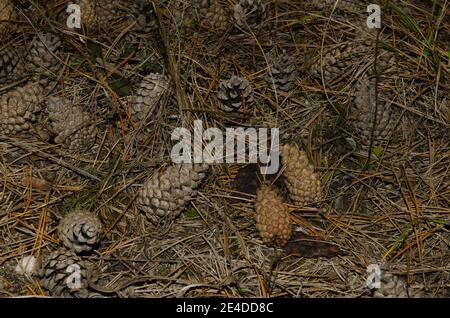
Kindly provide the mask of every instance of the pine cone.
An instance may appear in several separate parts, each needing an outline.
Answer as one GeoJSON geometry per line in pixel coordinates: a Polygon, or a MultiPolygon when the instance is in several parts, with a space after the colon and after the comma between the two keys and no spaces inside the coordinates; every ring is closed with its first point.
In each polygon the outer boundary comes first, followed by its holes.
{"type": "Polygon", "coordinates": [[[24,87],[19,87],[0,96],[0,133],[7,134],[13,134],[30,129],[32,124],[36,119],[36,115],[41,109],[41,103],[43,100],[43,90],[40,84],[28,82],[24,87]]]}
{"type": "Polygon", "coordinates": [[[268,72],[266,73],[265,80],[271,85],[275,84],[279,90],[285,91],[289,91],[292,87],[297,77],[297,70],[294,59],[290,56],[284,53],[278,57],[274,56],[274,54],[269,55],[269,63],[270,63],[268,72]]]}
{"type": "Polygon", "coordinates": [[[379,298],[409,298],[408,291],[404,280],[395,275],[389,274],[381,274],[380,288],[375,290],[374,297],[379,298]]]}
{"type": "Polygon", "coordinates": [[[61,221],[58,227],[59,234],[64,245],[68,248],[78,253],[88,252],[92,250],[95,245],[99,242],[101,233],[103,229],[102,224],[98,217],[89,212],[83,211],[74,211],[65,216],[61,221]]]}
{"type": "Polygon", "coordinates": [[[0,0],[0,41],[2,41],[7,35],[10,29],[11,29],[12,23],[11,21],[15,20],[17,16],[12,3],[10,0],[0,0]]]}
{"type": "Polygon", "coordinates": [[[88,289],[87,274],[85,264],[82,259],[73,252],[62,248],[60,248],[50,254],[41,271],[41,286],[50,293],[51,296],[62,297],[77,297],[84,298],[88,296],[88,289]]]}
{"type": "Polygon", "coordinates": [[[273,186],[269,184],[263,184],[257,191],[255,200],[256,220],[256,227],[264,243],[270,246],[274,245],[279,246],[284,246],[291,237],[292,227],[289,211],[279,194],[277,189],[273,186]]]}
{"type": "Polygon", "coordinates": [[[39,33],[33,40],[29,53],[27,56],[27,69],[40,77],[40,84],[45,87],[49,82],[49,77],[56,77],[61,67],[60,62],[57,57],[58,57],[61,45],[60,37],[47,33],[39,33]]]}
{"type": "MultiPolygon", "coordinates": [[[[358,139],[365,145],[369,145],[371,137],[375,111],[375,80],[371,80],[365,79],[356,85],[356,95],[352,113],[349,118],[358,133],[358,139]]],[[[379,91],[377,114],[374,133],[374,140],[377,145],[382,144],[386,142],[393,129],[394,122],[393,122],[391,109],[389,104],[383,100],[383,95],[381,91],[379,91]]]]}
{"type": "Polygon", "coordinates": [[[55,140],[56,143],[62,143],[69,151],[76,152],[86,152],[92,147],[95,142],[96,136],[98,131],[96,126],[91,120],[91,115],[83,111],[81,107],[72,104],[68,99],[52,96],[47,100],[47,110],[50,123],[50,131],[56,135],[55,140]]]}
{"type": "Polygon", "coordinates": [[[252,87],[246,79],[242,77],[233,75],[230,79],[226,80],[222,80],[219,84],[219,91],[217,97],[220,102],[220,106],[225,112],[237,111],[241,109],[243,105],[247,106],[251,105],[251,95],[253,91],[252,87]]]}
{"type": "Polygon", "coordinates": [[[281,148],[282,162],[286,167],[284,173],[286,180],[286,185],[290,195],[290,197],[294,204],[303,206],[318,201],[321,197],[321,187],[319,175],[314,172],[314,166],[309,163],[306,153],[295,146],[287,145],[283,145],[281,148]]]}
{"type": "Polygon", "coordinates": [[[163,75],[155,73],[149,73],[141,82],[138,90],[137,91],[137,96],[133,104],[132,109],[132,114],[138,121],[142,121],[151,116],[153,112],[157,106],[162,97],[169,89],[170,85],[169,81],[167,77],[163,75]]]}
{"type": "Polygon", "coordinates": [[[233,15],[237,25],[240,28],[247,30],[248,26],[252,28],[256,28],[265,20],[267,16],[267,12],[266,8],[267,4],[265,0],[239,0],[233,8],[234,13],[233,15]]]}
{"type": "Polygon", "coordinates": [[[139,209],[145,213],[149,221],[156,225],[162,222],[170,221],[178,216],[183,210],[186,204],[190,201],[192,197],[196,195],[196,189],[205,176],[204,171],[208,168],[204,165],[176,164],[165,169],[165,170],[154,175],[147,180],[139,192],[136,202],[139,209]]]}
{"type": "MultiPolygon", "coordinates": [[[[317,59],[311,67],[311,73],[314,78],[322,84],[322,69],[323,71],[323,77],[325,84],[329,86],[335,82],[342,84],[347,79],[353,77],[351,76],[358,67],[358,63],[367,63],[367,61],[373,60],[374,50],[373,41],[367,39],[360,41],[355,41],[351,43],[341,45],[326,52],[325,51],[321,57],[319,53],[317,59]]],[[[393,54],[385,50],[380,49],[378,57],[377,68],[378,74],[385,76],[387,76],[394,71],[395,61],[393,54]]],[[[371,67],[367,68],[366,76],[371,76],[375,74],[372,63],[371,67]]]]}
{"type": "Polygon", "coordinates": [[[213,32],[222,32],[228,29],[229,21],[229,17],[228,13],[223,6],[216,0],[195,0],[194,3],[194,7],[197,11],[197,15],[201,26],[213,32]]]}
{"type": "Polygon", "coordinates": [[[0,84],[6,83],[11,80],[15,80],[18,77],[25,75],[25,71],[24,58],[25,55],[23,50],[18,48],[6,48],[0,52],[0,84]]]}

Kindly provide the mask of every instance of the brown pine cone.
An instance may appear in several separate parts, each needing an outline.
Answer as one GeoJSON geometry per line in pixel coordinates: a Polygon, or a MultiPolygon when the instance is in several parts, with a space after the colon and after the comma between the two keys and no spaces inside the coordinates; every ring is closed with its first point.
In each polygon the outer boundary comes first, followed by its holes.
{"type": "Polygon", "coordinates": [[[197,11],[197,14],[200,26],[209,30],[216,33],[222,32],[228,29],[230,18],[228,13],[220,2],[216,0],[195,0],[194,3],[194,7],[197,11]]]}
{"type": "Polygon", "coordinates": [[[0,96],[0,132],[6,135],[18,133],[22,131],[28,130],[32,127],[32,123],[36,121],[36,115],[41,109],[41,103],[44,97],[42,87],[37,83],[28,82],[24,87],[19,87],[0,96]]]}
{"type": "Polygon", "coordinates": [[[269,69],[265,76],[265,80],[270,84],[270,89],[274,83],[278,90],[289,91],[293,86],[297,77],[297,68],[294,59],[290,56],[284,53],[277,57],[274,53],[273,53],[268,56],[269,64],[269,69]]]}
{"type": "Polygon", "coordinates": [[[0,53],[0,84],[7,83],[5,82],[16,80],[17,77],[25,76],[25,65],[24,60],[25,54],[25,50],[21,48],[11,48],[5,47],[0,53]]]}
{"type": "Polygon", "coordinates": [[[257,190],[255,202],[256,218],[256,227],[264,243],[270,246],[283,246],[287,243],[291,236],[292,230],[292,225],[288,208],[284,203],[276,188],[269,184],[262,184],[260,188],[257,190]]]}
{"type": "Polygon", "coordinates": [[[251,97],[253,90],[251,85],[244,77],[238,76],[233,75],[230,79],[220,81],[219,86],[219,91],[217,97],[220,103],[219,105],[224,111],[228,112],[237,111],[241,110],[245,105],[247,109],[251,104],[251,97]]]}
{"type": "Polygon", "coordinates": [[[98,129],[88,113],[83,111],[81,107],[72,104],[70,100],[57,96],[48,97],[47,104],[47,110],[50,123],[50,131],[56,135],[55,140],[56,143],[62,143],[69,151],[76,152],[86,152],[94,145],[98,129]]]}
{"type": "MultiPolygon", "coordinates": [[[[369,145],[370,143],[375,113],[376,100],[375,99],[375,81],[366,79],[359,82],[356,86],[356,96],[354,100],[354,104],[349,118],[352,125],[356,128],[357,134],[357,139],[361,141],[363,145],[369,145]]],[[[375,145],[382,145],[387,142],[394,128],[394,122],[390,104],[381,90],[379,91],[377,115],[374,132],[374,141],[375,145]]]]}
{"type": "Polygon", "coordinates": [[[88,287],[86,267],[82,259],[73,252],[64,248],[60,248],[50,254],[47,260],[43,266],[40,273],[41,281],[41,286],[48,291],[51,296],[62,297],[78,297],[83,298],[88,297],[88,287]]]}
{"type": "Polygon", "coordinates": [[[283,175],[285,176],[286,184],[291,199],[294,204],[302,206],[318,201],[321,197],[321,185],[319,175],[314,170],[314,166],[308,162],[308,158],[305,152],[301,150],[296,146],[286,145],[281,146],[282,163],[286,166],[283,175]]]}
{"type": "Polygon", "coordinates": [[[89,212],[83,211],[74,211],[65,216],[61,221],[58,227],[59,234],[64,245],[68,248],[78,253],[88,252],[92,250],[97,243],[99,242],[103,228],[102,224],[98,217],[89,212]]]}
{"type": "Polygon", "coordinates": [[[158,172],[146,181],[139,192],[136,201],[138,208],[145,213],[149,221],[156,225],[170,221],[177,217],[183,210],[185,206],[196,194],[196,189],[205,175],[204,171],[208,168],[206,165],[176,164],[165,169],[165,170],[158,172]]]}

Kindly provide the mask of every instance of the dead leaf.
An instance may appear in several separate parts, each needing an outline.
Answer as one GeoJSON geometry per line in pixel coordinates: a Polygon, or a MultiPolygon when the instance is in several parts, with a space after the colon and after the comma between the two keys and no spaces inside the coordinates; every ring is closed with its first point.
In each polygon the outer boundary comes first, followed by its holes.
{"type": "Polygon", "coordinates": [[[37,190],[42,191],[44,192],[49,190],[51,186],[50,185],[46,180],[32,177],[26,176],[24,176],[22,180],[23,186],[27,187],[31,186],[31,188],[37,190]]]}
{"type": "Polygon", "coordinates": [[[340,255],[346,255],[348,254],[338,246],[332,243],[324,241],[316,237],[312,237],[297,231],[284,248],[285,253],[288,255],[300,257],[311,258],[324,257],[331,258],[340,255]]]}

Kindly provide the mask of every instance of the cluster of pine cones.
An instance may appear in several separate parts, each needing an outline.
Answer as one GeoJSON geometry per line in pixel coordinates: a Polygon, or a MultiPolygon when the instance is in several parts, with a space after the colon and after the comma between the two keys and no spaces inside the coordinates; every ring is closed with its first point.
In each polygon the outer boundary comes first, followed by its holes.
{"type": "MultiPolygon", "coordinates": [[[[35,128],[40,123],[45,123],[53,142],[70,152],[78,154],[90,151],[97,142],[99,131],[98,120],[77,102],[67,96],[51,94],[58,85],[65,67],[64,45],[60,36],[49,32],[38,32],[28,44],[5,49],[0,52],[0,84],[11,87],[0,95],[0,135],[36,134],[35,128]]],[[[90,253],[100,242],[105,228],[99,218],[90,211],[77,210],[69,213],[60,220],[58,231],[62,247],[50,254],[46,259],[39,273],[42,285],[51,295],[84,297],[88,296],[89,268],[81,256],[90,253]]],[[[184,163],[162,166],[144,181],[137,194],[135,205],[152,225],[156,227],[175,220],[194,197],[206,175],[209,165],[184,163]]],[[[270,24],[273,13],[272,2],[261,0],[237,0],[231,8],[226,1],[196,0],[191,8],[174,11],[171,19],[188,34],[198,27],[207,30],[219,37],[231,32],[250,35],[258,31],[263,23],[270,24]]],[[[376,143],[386,142],[392,132],[394,120],[388,94],[382,96],[377,104],[374,75],[383,74],[383,78],[391,74],[394,61],[392,53],[381,50],[377,71],[370,67],[351,85],[352,124],[363,144],[368,144],[373,136],[376,143]]],[[[292,236],[292,224],[288,202],[274,185],[263,183],[257,191],[255,199],[255,215],[256,227],[265,245],[283,247],[292,236]]],[[[292,205],[299,207],[307,206],[322,200],[322,190],[320,178],[305,152],[296,146],[286,144],[281,147],[281,156],[284,170],[282,174],[292,205]]],[[[370,32],[354,42],[322,52],[312,66],[309,74],[316,81],[331,89],[339,87],[347,75],[354,71],[354,61],[374,50],[374,36],[370,32]]],[[[166,73],[151,72],[140,77],[136,93],[131,99],[129,115],[136,126],[144,126],[161,108],[165,99],[172,94],[172,78],[166,73]]],[[[219,77],[215,94],[219,110],[225,113],[246,113],[254,108],[255,88],[251,80],[241,72],[234,70],[219,77]]],[[[260,73],[271,93],[288,95],[297,87],[299,70],[294,57],[274,46],[265,56],[266,64],[257,66],[255,73],[260,73]]],[[[87,33],[108,29],[111,18],[118,10],[113,1],[100,1],[78,0],[82,15],[82,31],[87,33]]],[[[152,8],[144,1],[137,1],[133,7],[136,11],[134,31],[149,33],[160,27],[152,8]]],[[[20,18],[10,0],[0,0],[0,21],[13,21],[20,18]]],[[[345,14],[347,12],[359,12],[362,8],[353,2],[340,0],[336,11],[358,19],[359,14],[345,14]]],[[[15,24],[11,22],[0,25],[0,42],[6,40],[15,24]]],[[[311,1],[312,6],[334,5],[334,1],[311,1]]]]}

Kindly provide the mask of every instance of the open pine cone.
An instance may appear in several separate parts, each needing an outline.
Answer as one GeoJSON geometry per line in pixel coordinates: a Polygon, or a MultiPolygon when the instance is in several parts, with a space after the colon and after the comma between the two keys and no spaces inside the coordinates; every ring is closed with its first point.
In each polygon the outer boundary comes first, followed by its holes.
{"type": "Polygon", "coordinates": [[[163,75],[155,73],[149,73],[141,82],[138,90],[136,98],[132,106],[132,114],[136,119],[139,122],[151,117],[153,113],[157,107],[163,95],[169,91],[170,85],[169,81],[167,77],[163,75]]]}
{"type": "Polygon", "coordinates": [[[0,133],[7,134],[13,134],[30,129],[32,124],[36,119],[36,115],[41,109],[41,103],[44,97],[42,87],[37,83],[28,82],[25,86],[16,88],[0,96],[0,133]]]}
{"type": "MultiPolygon", "coordinates": [[[[358,134],[357,137],[364,145],[369,145],[371,138],[376,106],[375,91],[375,81],[370,81],[366,79],[357,84],[356,89],[357,91],[354,106],[350,115],[350,121],[356,129],[358,134]]],[[[380,145],[386,142],[392,132],[394,124],[390,103],[384,100],[382,92],[380,90],[379,93],[377,115],[374,132],[374,145],[380,145]]]]}
{"type": "Polygon", "coordinates": [[[267,5],[266,0],[239,0],[233,8],[234,13],[233,14],[237,26],[246,31],[248,27],[252,28],[256,28],[266,19],[267,15],[267,5]]]}
{"type": "Polygon", "coordinates": [[[88,113],[83,111],[81,107],[76,105],[72,105],[71,101],[62,97],[51,96],[47,101],[47,110],[50,123],[50,131],[56,135],[55,140],[56,143],[62,143],[69,151],[76,152],[86,152],[92,147],[95,142],[97,131],[96,125],[92,122],[91,117],[88,113]]]}
{"type": "Polygon", "coordinates": [[[235,111],[240,111],[244,104],[248,108],[251,103],[251,96],[253,89],[250,83],[244,78],[240,76],[233,75],[230,79],[220,81],[219,86],[219,91],[217,97],[220,102],[220,106],[224,111],[228,112],[235,111]]]}
{"type": "Polygon", "coordinates": [[[138,194],[136,201],[138,208],[145,213],[149,221],[156,225],[169,221],[177,217],[183,210],[185,206],[196,194],[196,189],[205,175],[204,171],[207,169],[207,165],[175,164],[156,174],[149,178],[144,184],[138,194]]]}
{"type": "Polygon", "coordinates": [[[277,57],[273,54],[268,55],[269,63],[269,69],[265,76],[265,80],[270,84],[270,89],[274,83],[278,90],[289,91],[293,86],[297,77],[297,70],[294,59],[290,56],[284,53],[277,57]]]}
{"type": "Polygon", "coordinates": [[[64,245],[68,248],[78,253],[88,252],[92,250],[97,243],[99,242],[103,228],[102,224],[98,217],[89,212],[83,211],[74,211],[65,216],[61,221],[58,227],[60,237],[64,245]]]}
{"type": "Polygon", "coordinates": [[[12,21],[16,19],[16,13],[13,5],[11,1],[9,0],[0,0],[0,41],[4,39],[8,33],[12,26],[12,21]],[[10,22],[5,22],[8,21],[10,22]]]}
{"type": "Polygon", "coordinates": [[[48,291],[51,296],[62,297],[76,297],[83,298],[88,297],[88,287],[86,267],[82,259],[72,251],[61,248],[50,254],[43,266],[40,274],[41,280],[41,286],[48,291]]]}
{"type": "Polygon", "coordinates": [[[292,230],[292,225],[288,209],[275,187],[269,184],[262,184],[258,190],[257,190],[255,202],[256,218],[256,227],[259,232],[264,243],[270,246],[274,245],[277,246],[283,246],[287,243],[291,236],[292,230]]]}
{"type": "Polygon", "coordinates": [[[281,148],[282,161],[286,168],[285,169],[283,175],[285,176],[286,184],[291,199],[294,204],[303,206],[317,201],[321,198],[321,185],[319,175],[314,170],[314,166],[308,162],[308,158],[305,152],[301,150],[296,146],[284,145],[281,148]]]}

